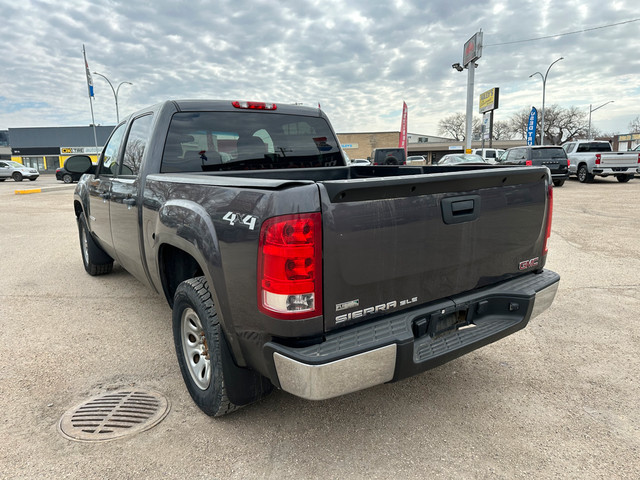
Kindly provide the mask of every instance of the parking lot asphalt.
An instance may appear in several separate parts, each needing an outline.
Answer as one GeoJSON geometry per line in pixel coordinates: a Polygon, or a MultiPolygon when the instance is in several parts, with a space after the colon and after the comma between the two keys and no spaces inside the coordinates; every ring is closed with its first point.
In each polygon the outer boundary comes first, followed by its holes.
{"type": "Polygon", "coordinates": [[[180,375],[173,346],[169,308],[165,301],[116,265],[111,275],[90,278],[83,269],[72,205],[73,185],[29,195],[15,195],[12,187],[57,184],[42,178],[24,185],[0,182],[0,413],[0,478],[138,479],[143,478],[239,479],[336,478],[640,478],[640,274],[640,179],[623,184],[609,178],[583,185],[572,179],[555,191],[554,217],[547,267],[563,277],[554,305],[520,332],[419,376],[330,400],[311,403],[278,390],[259,403],[217,420],[206,416],[191,401],[180,375]],[[65,439],[58,431],[59,418],[72,407],[96,395],[122,388],[150,389],[162,393],[172,405],[168,416],[153,429],[108,442],[81,443],[65,439]]]}

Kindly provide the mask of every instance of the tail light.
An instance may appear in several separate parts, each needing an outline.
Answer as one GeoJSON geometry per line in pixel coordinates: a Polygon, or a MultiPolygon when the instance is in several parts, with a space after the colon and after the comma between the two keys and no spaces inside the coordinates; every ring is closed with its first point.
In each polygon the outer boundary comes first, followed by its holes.
{"type": "Polygon", "coordinates": [[[525,165],[528,166],[532,166],[533,164],[534,163],[530,160],[526,160],[525,165]]]}
{"type": "Polygon", "coordinates": [[[273,103],[258,102],[244,101],[233,101],[232,104],[235,108],[242,109],[265,110],[277,110],[277,105],[273,103]]]}
{"type": "Polygon", "coordinates": [[[553,212],[553,187],[551,184],[548,188],[548,201],[549,203],[547,220],[546,231],[543,250],[543,255],[546,255],[548,252],[548,241],[550,237],[551,233],[551,229],[553,212]]]}
{"type": "Polygon", "coordinates": [[[265,314],[275,318],[295,320],[322,315],[322,230],[320,213],[308,213],[273,217],[263,223],[260,234],[258,258],[258,308],[265,314]]]}
{"type": "Polygon", "coordinates": [[[637,163],[640,164],[640,152],[638,155],[638,159],[637,163]]]}
{"type": "Polygon", "coordinates": [[[601,163],[601,154],[596,154],[595,157],[596,158],[595,163],[596,165],[600,165],[601,163]]]}
{"type": "MultiPolygon", "coordinates": [[[[567,167],[570,167],[571,162],[569,158],[567,158],[567,167]]],[[[639,161],[640,163],[640,159],[639,157],[639,161]]],[[[640,158],[640,155],[639,156],[640,158]]]]}

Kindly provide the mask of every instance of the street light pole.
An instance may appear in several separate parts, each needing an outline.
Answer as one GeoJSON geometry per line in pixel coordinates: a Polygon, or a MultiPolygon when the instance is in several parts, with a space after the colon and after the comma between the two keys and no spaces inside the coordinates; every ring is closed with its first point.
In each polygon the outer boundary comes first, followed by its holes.
{"type": "Polygon", "coordinates": [[[113,85],[109,79],[105,76],[97,72],[93,72],[93,74],[97,75],[103,78],[107,81],[111,88],[114,95],[115,101],[116,112],[117,120],[117,125],[119,122],[119,117],[118,98],[118,94],[120,87],[124,84],[134,85],[130,82],[125,82],[127,81],[122,82],[118,85],[116,89],[114,89],[113,85]]]}
{"type": "Polygon", "coordinates": [[[544,145],[544,132],[545,110],[545,103],[546,83],[547,77],[550,70],[553,65],[559,61],[563,59],[563,57],[561,57],[556,60],[550,64],[544,76],[540,72],[536,72],[530,75],[530,78],[537,74],[540,75],[543,81],[543,98],[542,103],[541,124],[541,145],[544,145]]]}
{"type": "Polygon", "coordinates": [[[589,115],[588,137],[589,140],[591,140],[591,113],[595,111],[610,103],[612,103],[615,101],[609,101],[599,106],[594,109],[591,108],[593,104],[590,104],[589,115]]]}

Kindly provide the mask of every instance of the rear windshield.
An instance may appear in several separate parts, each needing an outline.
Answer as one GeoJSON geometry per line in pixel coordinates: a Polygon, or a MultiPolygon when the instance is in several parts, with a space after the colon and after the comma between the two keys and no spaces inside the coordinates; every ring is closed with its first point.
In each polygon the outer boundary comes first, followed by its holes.
{"type": "Polygon", "coordinates": [[[576,153],[586,152],[608,152],[612,151],[611,145],[607,142],[591,142],[587,143],[579,143],[576,153]]]}
{"type": "Polygon", "coordinates": [[[383,163],[392,157],[396,162],[401,163],[405,163],[405,152],[403,148],[380,148],[375,150],[374,161],[378,163],[383,163]]]}
{"type": "Polygon", "coordinates": [[[248,111],[238,112],[185,112],[173,114],[163,154],[161,172],[188,172],[322,167],[344,165],[342,154],[328,123],[322,118],[248,111]]]}
{"type": "Polygon", "coordinates": [[[532,149],[532,160],[537,159],[551,159],[558,158],[563,159],[567,158],[565,151],[561,146],[556,148],[532,149]]]}

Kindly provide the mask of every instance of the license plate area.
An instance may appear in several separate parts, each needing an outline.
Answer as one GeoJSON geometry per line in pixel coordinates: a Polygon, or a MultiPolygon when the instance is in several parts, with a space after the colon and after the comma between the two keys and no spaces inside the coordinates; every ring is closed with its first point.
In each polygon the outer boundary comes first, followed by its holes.
{"type": "Polygon", "coordinates": [[[469,317],[469,310],[467,307],[463,308],[457,307],[453,307],[443,309],[424,317],[418,319],[413,322],[413,329],[415,338],[420,338],[427,335],[435,339],[451,333],[461,329],[470,328],[475,326],[469,317]]]}

